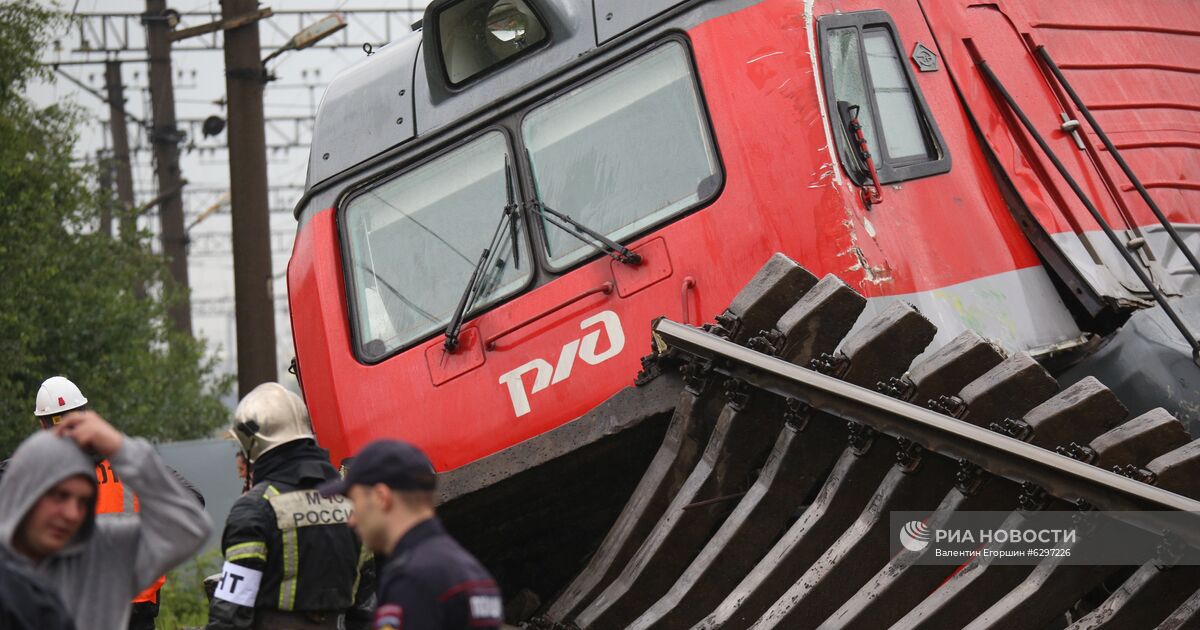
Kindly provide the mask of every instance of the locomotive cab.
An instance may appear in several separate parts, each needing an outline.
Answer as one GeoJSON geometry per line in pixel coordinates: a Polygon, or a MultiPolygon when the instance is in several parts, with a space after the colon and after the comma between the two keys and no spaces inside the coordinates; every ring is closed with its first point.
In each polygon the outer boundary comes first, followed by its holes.
{"type": "MultiPolygon", "coordinates": [[[[989,10],[966,3],[764,0],[594,0],[434,0],[417,29],[342,72],[331,84],[319,108],[288,282],[297,359],[315,431],[338,463],[376,437],[400,437],[422,446],[439,472],[441,512],[451,529],[531,611],[561,591],[615,521],[670,431],[685,379],[651,336],[651,323],[662,316],[692,326],[733,320],[727,307],[753,288],[755,274],[779,252],[819,278],[829,274],[867,299],[855,331],[896,304],[911,304],[937,327],[932,349],[971,330],[1009,353],[1029,353],[1056,371],[1077,362],[1074,379],[1108,369],[1115,390],[1129,373],[1084,361],[1137,310],[1200,288],[1168,233],[1113,177],[1116,167],[1090,134],[1077,137],[1059,129],[1069,107],[1031,51],[1029,41],[1071,51],[1057,9],[1014,2],[989,10]],[[1081,188],[1104,208],[1097,222],[976,67],[988,60],[1033,116],[1057,120],[1047,142],[1081,188]],[[1104,237],[1102,222],[1141,248],[1131,260],[1104,237]]],[[[1182,163],[1181,182],[1199,181],[1193,149],[1181,163],[1138,152],[1130,161],[1172,193],[1161,201],[1179,234],[1196,243],[1195,187],[1172,186],[1164,174],[1182,163]]],[[[1133,136],[1171,124],[1168,113],[1118,119],[1133,136]]],[[[1200,378],[1189,375],[1174,393],[1183,420],[1200,378]]],[[[1099,94],[1103,83],[1068,59],[1086,96],[1099,94]]],[[[1099,111],[1119,114],[1123,103],[1100,103],[1099,111]]],[[[1159,76],[1151,76],[1145,89],[1161,89],[1159,76]]],[[[1147,410],[1164,396],[1144,395],[1147,410]]]]}

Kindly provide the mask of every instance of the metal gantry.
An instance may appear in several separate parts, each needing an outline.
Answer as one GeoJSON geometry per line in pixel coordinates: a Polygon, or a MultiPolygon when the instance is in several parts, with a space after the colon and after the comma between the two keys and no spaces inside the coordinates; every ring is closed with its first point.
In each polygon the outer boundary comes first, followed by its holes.
{"type": "MultiPolygon", "coordinates": [[[[411,28],[410,24],[421,17],[425,2],[409,0],[404,7],[343,9],[339,10],[274,10],[271,19],[263,21],[262,48],[267,51],[282,47],[294,33],[333,12],[340,13],[345,17],[348,27],[336,35],[313,46],[322,49],[361,49],[364,43],[377,48],[388,43],[411,28]]],[[[102,54],[145,53],[146,47],[143,26],[143,14],[128,12],[91,12],[72,15],[71,40],[63,46],[75,54],[102,54]]],[[[220,30],[177,43],[172,47],[173,52],[218,51],[223,50],[223,38],[220,30]]],[[[220,20],[220,11],[190,11],[179,15],[181,27],[220,20]]]]}

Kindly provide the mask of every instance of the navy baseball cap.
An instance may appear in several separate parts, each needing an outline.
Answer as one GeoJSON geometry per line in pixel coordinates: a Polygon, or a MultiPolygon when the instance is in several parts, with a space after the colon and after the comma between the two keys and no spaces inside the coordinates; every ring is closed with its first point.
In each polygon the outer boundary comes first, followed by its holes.
{"type": "Polygon", "coordinates": [[[369,443],[353,458],[343,478],[326,483],[317,488],[321,496],[346,495],[352,485],[373,485],[381,483],[398,490],[416,490],[433,491],[436,484],[436,475],[431,462],[421,450],[409,443],[397,440],[380,439],[369,443]]]}

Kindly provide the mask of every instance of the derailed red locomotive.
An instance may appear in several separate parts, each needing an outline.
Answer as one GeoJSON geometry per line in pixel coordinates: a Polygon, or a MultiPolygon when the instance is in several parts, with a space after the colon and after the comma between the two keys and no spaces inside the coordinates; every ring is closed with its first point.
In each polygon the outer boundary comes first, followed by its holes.
{"type": "MultiPolygon", "coordinates": [[[[1163,406],[1185,428],[1200,418],[1195,336],[1200,235],[1199,84],[1200,15],[1186,3],[1094,3],[1084,14],[1064,3],[1041,2],[736,0],[696,1],[438,0],[430,4],[418,29],[338,75],[320,107],[288,281],[298,368],[316,432],[338,461],[376,437],[399,436],[425,448],[440,473],[446,520],[497,574],[508,593],[544,603],[543,619],[593,628],[633,624],[646,605],[597,604],[624,562],[635,556],[656,519],[629,533],[586,588],[568,580],[629,511],[678,414],[681,380],[668,356],[652,357],[651,322],[660,317],[687,324],[755,328],[726,308],[765,288],[776,253],[867,298],[839,316],[851,338],[907,304],[934,327],[920,347],[943,347],[970,331],[1007,354],[1035,359],[1065,387],[1094,376],[1118,394],[1132,417],[1163,406]]],[[[711,536],[765,467],[760,460],[720,487],[738,492],[698,497],[711,536]]],[[[656,552],[681,557],[653,583],[627,575],[652,603],[668,592],[708,538],[656,552]]],[[[724,584],[693,611],[664,625],[687,627],[717,607],[734,584],[724,584]]],[[[797,280],[763,328],[813,288],[797,280]]],[[[684,438],[702,452],[710,434],[684,438]]]]}

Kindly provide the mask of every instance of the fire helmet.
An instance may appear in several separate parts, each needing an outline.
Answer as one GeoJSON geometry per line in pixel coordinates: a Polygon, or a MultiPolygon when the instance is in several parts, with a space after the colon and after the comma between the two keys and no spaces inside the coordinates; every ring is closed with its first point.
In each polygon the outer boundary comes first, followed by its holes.
{"type": "Polygon", "coordinates": [[[239,402],[234,414],[234,425],[230,433],[239,443],[249,462],[253,463],[265,453],[281,445],[298,440],[314,438],[307,409],[301,398],[278,383],[268,382],[256,387],[239,402]]]}
{"type": "Polygon", "coordinates": [[[80,390],[73,382],[62,376],[54,376],[44,381],[37,393],[34,414],[44,426],[51,426],[59,423],[61,416],[69,411],[84,407],[88,402],[80,390]]]}

